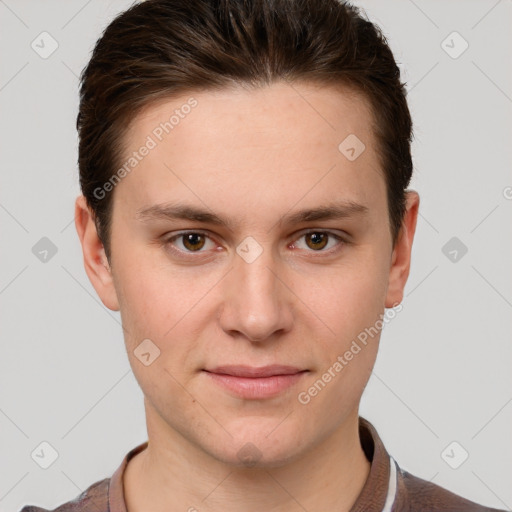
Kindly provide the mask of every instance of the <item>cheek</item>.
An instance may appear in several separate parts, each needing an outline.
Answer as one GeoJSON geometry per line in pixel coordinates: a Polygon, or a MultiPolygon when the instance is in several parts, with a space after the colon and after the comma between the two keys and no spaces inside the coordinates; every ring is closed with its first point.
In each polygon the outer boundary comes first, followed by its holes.
{"type": "Polygon", "coordinates": [[[323,334],[315,336],[317,360],[321,362],[311,382],[322,396],[316,401],[317,406],[330,408],[343,403],[348,406],[356,404],[371,374],[377,355],[382,325],[382,316],[385,310],[384,305],[387,286],[386,261],[377,255],[377,251],[368,249],[359,252],[356,257],[346,259],[344,264],[335,270],[329,271],[323,276],[317,275],[314,290],[309,293],[311,308],[318,316],[317,325],[323,334]],[[324,386],[330,390],[320,392],[324,386]]]}
{"type": "Polygon", "coordinates": [[[120,291],[119,295],[121,314],[125,331],[125,340],[131,344],[136,343],[141,337],[157,340],[161,339],[164,325],[172,321],[172,305],[169,301],[172,295],[168,289],[157,276],[142,267],[136,269],[124,268],[118,269],[118,282],[123,284],[117,287],[120,291]]]}
{"type": "Polygon", "coordinates": [[[174,318],[186,304],[189,294],[183,292],[183,285],[178,278],[179,274],[170,272],[171,270],[157,263],[152,251],[145,251],[134,243],[124,246],[118,245],[114,268],[115,272],[114,279],[121,308],[121,314],[126,328],[148,337],[161,338],[163,333],[171,326],[174,318]]]}
{"type": "MultiPolygon", "coordinates": [[[[324,335],[316,336],[316,352],[318,364],[315,371],[300,390],[302,393],[298,398],[299,403],[309,411],[332,411],[327,429],[337,424],[351,411],[356,408],[373,369],[377,355],[382,325],[382,316],[384,312],[385,279],[382,278],[382,272],[374,269],[360,274],[347,271],[346,275],[330,280],[329,292],[318,292],[315,306],[319,312],[319,325],[324,335]],[[329,329],[322,328],[321,324],[326,325],[329,329]]],[[[320,413],[310,417],[322,417],[320,413]]]]}
{"type": "Polygon", "coordinates": [[[124,273],[120,272],[119,278],[123,281],[121,305],[121,312],[126,350],[135,377],[144,393],[154,404],[158,404],[163,409],[175,410],[176,403],[183,401],[183,408],[189,397],[178,383],[186,383],[188,376],[190,355],[196,349],[194,333],[190,331],[190,327],[196,328],[194,321],[194,303],[198,300],[193,293],[182,293],[176,290],[177,279],[166,279],[165,272],[139,266],[136,271],[124,268],[124,273]]]}
{"type": "Polygon", "coordinates": [[[307,297],[306,302],[317,315],[320,322],[324,324],[331,335],[331,344],[333,336],[340,341],[337,348],[342,348],[346,342],[356,336],[361,330],[374,324],[384,310],[388,276],[386,272],[386,263],[369,249],[365,255],[363,250],[344,260],[343,264],[318,272],[310,279],[300,279],[301,289],[297,289],[297,295],[301,297],[307,297]]]}
{"type": "Polygon", "coordinates": [[[158,361],[171,371],[185,371],[183,365],[189,353],[193,353],[196,346],[195,342],[200,339],[206,323],[210,322],[214,311],[208,292],[218,284],[222,275],[222,269],[213,270],[199,274],[160,263],[151,263],[152,258],[150,253],[136,257],[132,251],[133,256],[130,260],[120,257],[117,262],[115,282],[119,298],[126,346],[131,358],[133,352],[144,339],[151,339],[162,353],[158,361]]]}

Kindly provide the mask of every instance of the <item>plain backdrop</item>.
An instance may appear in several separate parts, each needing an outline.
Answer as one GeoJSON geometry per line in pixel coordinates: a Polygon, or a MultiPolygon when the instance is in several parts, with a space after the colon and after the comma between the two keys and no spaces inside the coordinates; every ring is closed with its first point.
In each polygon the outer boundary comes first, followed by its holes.
{"type": "MultiPolygon", "coordinates": [[[[415,126],[413,188],[421,194],[421,204],[411,268],[401,313],[384,329],[377,364],[361,402],[361,414],[375,425],[389,452],[404,469],[484,505],[509,509],[512,505],[512,388],[511,383],[512,241],[512,143],[512,1],[476,1],[374,0],[357,2],[383,30],[402,70],[415,126]]],[[[0,105],[1,111],[0,270],[1,343],[0,386],[0,512],[13,512],[30,503],[51,509],[75,497],[95,481],[111,476],[129,450],[147,438],[141,392],[128,365],[118,315],[107,310],[99,301],[84,272],[80,247],[73,222],[73,204],[78,192],[76,119],[78,98],[78,76],[103,28],[131,2],[92,0],[55,1],[0,0],[0,105]],[[33,454],[48,446],[48,442],[59,455],[50,467],[43,469],[33,454]],[[47,250],[45,262],[41,260],[41,250],[47,250]]]]}

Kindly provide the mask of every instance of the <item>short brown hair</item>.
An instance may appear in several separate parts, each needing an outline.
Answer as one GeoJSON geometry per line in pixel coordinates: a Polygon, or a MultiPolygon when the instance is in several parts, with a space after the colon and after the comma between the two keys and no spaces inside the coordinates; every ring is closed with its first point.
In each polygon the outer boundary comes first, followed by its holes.
{"type": "Polygon", "coordinates": [[[315,82],[320,84],[349,86],[363,94],[369,101],[374,117],[374,131],[386,183],[391,237],[396,242],[405,212],[405,192],[412,175],[411,143],[412,139],[412,122],[406,99],[405,84],[400,82],[400,72],[384,34],[355,7],[340,0],[149,0],[132,6],[113,20],[96,43],[90,60],[81,75],[79,111],[77,121],[79,140],[78,160],[81,190],[94,214],[99,236],[110,260],[110,231],[113,191],[99,199],[97,191],[113,176],[123,159],[123,137],[130,123],[142,109],[156,101],[193,91],[217,89],[233,85],[258,86],[269,85],[278,80],[315,82]]]}

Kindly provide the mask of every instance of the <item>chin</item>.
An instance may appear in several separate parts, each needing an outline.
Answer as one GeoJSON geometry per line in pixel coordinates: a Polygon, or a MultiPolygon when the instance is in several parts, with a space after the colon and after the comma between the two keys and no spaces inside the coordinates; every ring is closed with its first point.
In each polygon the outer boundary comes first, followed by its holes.
{"type": "Polygon", "coordinates": [[[229,465],[244,468],[262,469],[279,467],[287,464],[300,456],[305,446],[304,439],[300,439],[300,426],[285,419],[286,415],[282,418],[248,418],[234,422],[229,425],[225,425],[226,430],[233,436],[223,436],[223,442],[211,444],[213,438],[209,438],[209,446],[206,450],[215,458],[229,465]]]}
{"type": "Polygon", "coordinates": [[[268,469],[281,467],[288,464],[300,456],[300,453],[292,453],[292,449],[297,449],[297,446],[292,446],[282,445],[278,448],[271,446],[259,444],[248,441],[240,447],[237,451],[233,452],[230,447],[224,452],[219,453],[217,449],[214,453],[210,452],[213,457],[227,465],[242,469],[268,469]]]}

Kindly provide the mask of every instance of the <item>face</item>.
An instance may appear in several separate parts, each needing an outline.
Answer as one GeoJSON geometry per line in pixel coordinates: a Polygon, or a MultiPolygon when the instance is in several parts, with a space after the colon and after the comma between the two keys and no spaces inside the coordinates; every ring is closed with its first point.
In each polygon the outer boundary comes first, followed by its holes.
{"type": "Polygon", "coordinates": [[[108,270],[87,270],[103,302],[112,309],[120,308],[129,362],[145,396],[148,430],[155,437],[173,434],[218,460],[239,465],[242,459],[272,466],[289,462],[325,440],[357,413],[359,401],[375,361],[384,309],[399,303],[407,274],[410,245],[393,250],[389,226],[385,182],[371,129],[371,113],[365,99],[355,94],[304,83],[299,85],[277,84],[253,91],[241,89],[194,93],[153,105],[137,117],[126,135],[127,161],[135,150],[141,158],[114,188],[111,236],[111,261],[108,270]],[[255,378],[261,368],[272,376],[255,378]],[[373,327],[372,336],[361,335],[373,327]]]}

